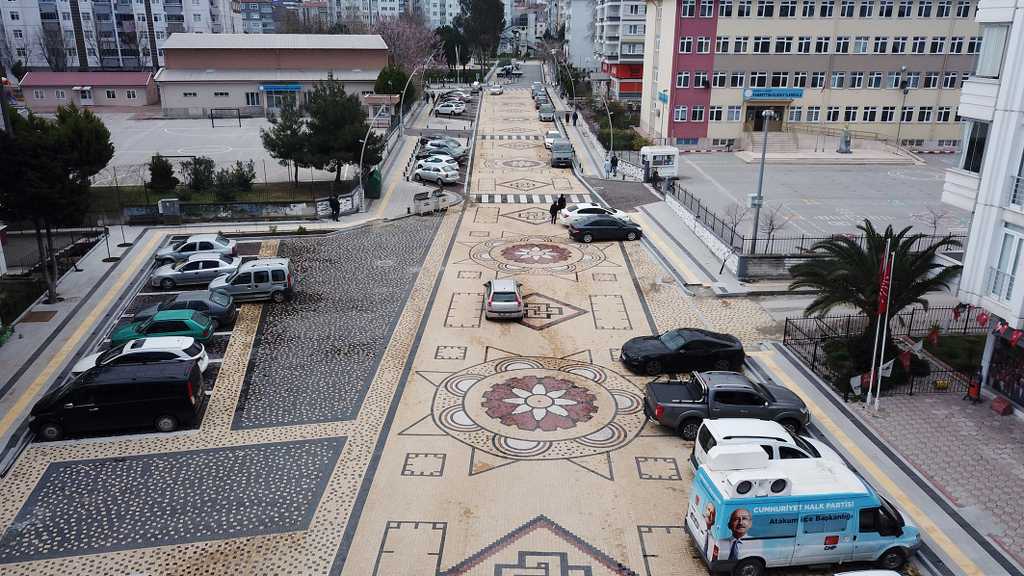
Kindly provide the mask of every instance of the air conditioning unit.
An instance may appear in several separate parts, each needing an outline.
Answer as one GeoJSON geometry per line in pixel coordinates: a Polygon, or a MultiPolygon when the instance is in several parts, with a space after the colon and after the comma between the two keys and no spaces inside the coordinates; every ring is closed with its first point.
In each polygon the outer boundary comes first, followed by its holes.
{"type": "Polygon", "coordinates": [[[743,472],[736,472],[727,476],[726,480],[732,497],[739,498],[778,496],[790,495],[792,482],[786,477],[761,477],[743,472]]]}

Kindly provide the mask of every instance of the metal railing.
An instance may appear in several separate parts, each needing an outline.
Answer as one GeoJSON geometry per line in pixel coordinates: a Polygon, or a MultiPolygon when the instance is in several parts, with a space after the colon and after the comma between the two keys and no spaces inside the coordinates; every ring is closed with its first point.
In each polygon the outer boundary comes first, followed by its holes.
{"type": "Polygon", "coordinates": [[[986,280],[986,287],[990,294],[1002,300],[1009,300],[1012,295],[1015,282],[1015,276],[994,267],[989,267],[986,280]]]}
{"type": "Polygon", "coordinates": [[[1011,176],[1008,184],[1007,203],[1010,205],[1019,207],[1024,206],[1024,176],[1011,176]]]}

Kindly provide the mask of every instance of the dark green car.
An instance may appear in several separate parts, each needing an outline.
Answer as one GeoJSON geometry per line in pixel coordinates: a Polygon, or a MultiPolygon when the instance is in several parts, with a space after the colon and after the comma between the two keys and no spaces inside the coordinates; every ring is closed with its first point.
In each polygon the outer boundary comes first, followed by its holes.
{"type": "Polygon", "coordinates": [[[112,346],[122,345],[132,340],[148,337],[163,336],[185,336],[194,338],[197,342],[206,342],[211,338],[214,328],[213,323],[210,317],[200,312],[192,310],[165,310],[156,313],[153,317],[148,320],[129,324],[118,329],[112,334],[111,339],[112,346]]]}

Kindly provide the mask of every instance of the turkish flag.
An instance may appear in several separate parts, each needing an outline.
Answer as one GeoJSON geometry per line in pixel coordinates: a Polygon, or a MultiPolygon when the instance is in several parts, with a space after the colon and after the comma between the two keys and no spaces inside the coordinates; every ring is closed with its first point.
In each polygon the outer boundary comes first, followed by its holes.
{"type": "Polygon", "coordinates": [[[985,327],[988,323],[990,318],[988,313],[984,310],[978,314],[977,318],[977,322],[980,326],[985,327]]]}
{"type": "Polygon", "coordinates": [[[886,314],[891,280],[891,265],[889,262],[888,254],[887,253],[880,269],[880,280],[878,300],[878,316],[886,314]]]}
{"type": "Polygon", "coordinates": [[[912,354],[910,350],[905,350],[899,354],[899,359],[905,371],[909,371],[911,360],[912,354]]]}
{"type": "Polygon", "coordinates": [[[939,337],[939,330],[937,327],[931,329],[926,338],[933,346],[937,344],[939,337]]]}
{"type": "Polygon", "coordinates": [[[1000,336],[1004,335],[1008,328],[1008,323],[1004,322],[1001,322],[997,327],[996,331],[1000,336]]]}
{"type": "Polygon", "coordinates": [[[1024,334],[1021,330],[1014,330],[1010,337],[1010,343],[1012,347],[1016,347],[1018,342],[1024,334]]]}

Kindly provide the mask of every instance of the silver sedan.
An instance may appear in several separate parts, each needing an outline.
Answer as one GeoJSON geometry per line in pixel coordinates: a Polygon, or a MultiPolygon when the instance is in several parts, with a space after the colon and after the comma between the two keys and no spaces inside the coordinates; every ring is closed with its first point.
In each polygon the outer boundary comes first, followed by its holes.
{"type": "Polygon", "coordinates": [[[242,258],[237,256],[228,256],[211,253],[191,255],[186,261],[178,264],[170,264],[159,267],[152,273],[149,285],[169,290],[179,285],[187,285],[206,284],[218,276],[232,274],[237,271],[242,262],[242,258]]]}

